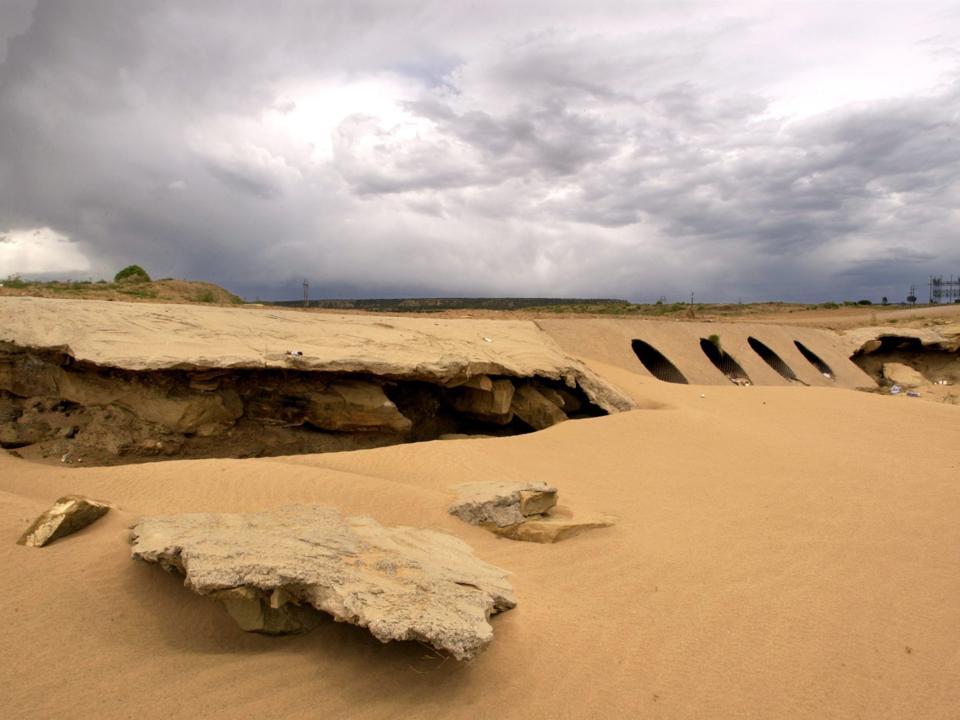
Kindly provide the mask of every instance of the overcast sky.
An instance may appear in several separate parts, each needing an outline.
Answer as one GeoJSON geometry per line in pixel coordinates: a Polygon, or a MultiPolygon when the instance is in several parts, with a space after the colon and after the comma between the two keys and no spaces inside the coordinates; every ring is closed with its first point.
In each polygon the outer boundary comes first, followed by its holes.
{"type": "Polygon", "coordinates": [[[725,300],[904,299],[911,282],[924,288],[930,273],[960,273],[960,5],[956,2],[493,2],[133,2],[0,0],[0,279],[8,274],[109,278],[124,264],[140,263],[153,275],[213,280],[248,298],[296,297],[306,277],[314,297],[474,295],[614,297],[725,300]]]}

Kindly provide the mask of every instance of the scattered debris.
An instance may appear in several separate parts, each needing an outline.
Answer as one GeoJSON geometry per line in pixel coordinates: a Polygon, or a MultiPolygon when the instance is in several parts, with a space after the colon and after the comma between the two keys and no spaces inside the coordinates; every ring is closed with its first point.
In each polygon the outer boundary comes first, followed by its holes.
{"type": "Polygon", "coordinates": [[[476,558],[468,544],[446,533],[409,527],[384,527],[369,517],[343,517],[334,509],[311,506],[293,506],[270,512],[231,514],[200,513],[150,517],[140,520],[131,531],[132,556],[185,574],[185,585],[201,595],[217,597],[243,629],[274,634],[306,631],[322,619],[317,611],[331,615],[335,620],[365,627],[380,641],[419,640],[462,661],[476,657],[494,638],[489,618],[516,605],[506,572],[476,558]]]}
{"type": "Polygon", "coordinates": [[[18,539],[17,544],[33,547],[42,547],[58,539],[73,533],[91,524],[109,511],[109,504],[77,495],[68,495],[58,499],[52,507],[38,517],[34,522],[18,539]]]}
{"type": "Polygon", "coordinates": [[[906,393],[907,397],[919,398],[920,394],[915,391],[911,390],[906,393]]]}
{"type": "Polygon", "coordinates": [[[891,386],[889,390],[889,394],[892,395],[896,395],[901,394],[902,390],[901,386],[895,384],[895,385],[891,386]]]}

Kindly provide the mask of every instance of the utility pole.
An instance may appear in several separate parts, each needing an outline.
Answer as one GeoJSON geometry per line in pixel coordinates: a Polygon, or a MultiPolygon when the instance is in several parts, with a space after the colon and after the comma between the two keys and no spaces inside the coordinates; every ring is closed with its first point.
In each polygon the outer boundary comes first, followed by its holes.
{"type": "Polygon", "coordinates": [[[694,293],[695,292],[691,291],[690,300],[690,305],[692,306],[694,303],[694,293]]]}
{"type": "Polygon", "coordinates": [[[309,307],[309,283],[307,279],[303,279],[303,296],[304,308],[309,307]]]}

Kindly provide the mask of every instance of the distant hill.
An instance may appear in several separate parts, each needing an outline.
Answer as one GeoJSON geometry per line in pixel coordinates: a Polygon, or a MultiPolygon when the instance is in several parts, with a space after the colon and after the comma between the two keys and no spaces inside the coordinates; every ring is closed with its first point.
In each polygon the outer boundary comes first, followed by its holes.
{"type": "Polygon", "coordinates": [[[231,305],[244,303],[242,299],[219,286],[210,282],[171,279],[143,282],[124,281],[120,282],[101,281],[97,282],[85,281],[72,282],[50,281],[44,282],[10,278],[0,281],[0,296],[31,296],[56,298],[137,301],[231,305]]]}
{"type": "MultiPolygon", "coordinates": [[[[515,310],[578,307],[593,309],[614,307],[627,308],[631,304],[625,300],[611,299],[532,298],[396,298],[392,299],[332,299],[310,300],[308,306],[312,308],[347,310],[361,310],[375,312],[432,312],[473,309],[482,310],[515,310]]],[[[304,301],[276,301],[267,304],[291,307],[304,307],[304,301]]]]}

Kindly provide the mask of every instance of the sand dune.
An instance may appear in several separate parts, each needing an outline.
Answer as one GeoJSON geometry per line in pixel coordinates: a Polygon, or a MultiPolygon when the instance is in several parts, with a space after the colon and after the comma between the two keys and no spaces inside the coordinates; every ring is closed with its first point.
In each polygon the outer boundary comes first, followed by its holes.
{"type": "MultiPolygon", "coordinates": [[[[960,707],[960,487],[957,482],[960,409],[829,387],[680,386],[660,382],[599,350],[584,355],[591,370],[648,409],[564,423],[541,432],[508,438],[437,441],[355,452],[246,460],[198,460],[84,469],[36,465],[0,453],[0,569],[4,582],[0,661],[4,674],[1,717],[275,718],[594,718],[955,718],[960,707]],[[511,571],[519,606],[493,620],[495,641],[475,662],[463,665],[411,644],[382,645],[358,628],[329,623],[302,637],[271,638],[242,633],[216,602],[193,595],[176,577],[130,560],[126,527],[142,514],[188,511],[251,511],[304,502],[334,506],[346,514],[370,515],[382,523],[438,528],[467,540],[480,558],[511,571]],[[450,487],[464,482],[505,479],[548,481],[560,488],[562,502],[580,511],[616,514],[619,524],[552,545],[511,542],[447,515],[450,487]],[[17,535],[55,498],[70,491],[110,500],[119,507],[90,528],[41,550],[14,545],[17,535]]],[[[565,329],[564,348],[596,342],[588,325],[565,329]]]]}

